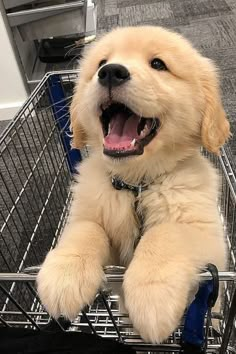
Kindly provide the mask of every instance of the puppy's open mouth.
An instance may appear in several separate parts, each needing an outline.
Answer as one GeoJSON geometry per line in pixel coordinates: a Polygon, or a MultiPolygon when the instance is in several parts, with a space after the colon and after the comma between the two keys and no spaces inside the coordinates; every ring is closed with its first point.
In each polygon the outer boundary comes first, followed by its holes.
{"type": "Polygon", "coordinates": [[[139,116],[122,103],[113,102],[105,106],[101,105],[102,114],[100,118],[103,130],[104,138],[103,142],[104,146],[104,154],[113,157],[120,157],[118,158],[134,155],[139,155],[143,154],[144,148],[156,135],[160,127],[160,122],[158,118],[151,118],[139,116]]]}

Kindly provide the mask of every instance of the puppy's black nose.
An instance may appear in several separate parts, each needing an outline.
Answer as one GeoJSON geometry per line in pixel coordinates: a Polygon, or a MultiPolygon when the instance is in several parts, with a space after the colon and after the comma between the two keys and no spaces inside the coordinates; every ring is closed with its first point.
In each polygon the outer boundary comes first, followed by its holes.
{"type": "Polygon", "coordinates": [[[98,79],[100,84],[110,89],[113,87],[121,85],[126,82],[130,78],[130,74],[126,67],[123,66],[118,64],[107,64],[100,69],[98,73],[98,79]]]}

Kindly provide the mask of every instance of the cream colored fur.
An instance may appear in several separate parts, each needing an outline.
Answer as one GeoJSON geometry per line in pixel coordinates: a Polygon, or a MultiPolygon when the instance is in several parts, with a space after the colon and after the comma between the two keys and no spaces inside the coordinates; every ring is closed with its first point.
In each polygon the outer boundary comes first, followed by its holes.
{"type": "Polygon", "coordinates": [[[141,27],[117,29],[104,37],[89,49],[81,66],[80,78],[75,92],[71,109],[74,146],[80,147],[87,143],[91,144],[91,155],[79,167],[79,183],[74,185],[72,206],[68,223],[56,248],[48,254],[37,279],[39,295],[48,312],[57,318],[61,313],[72,320],[84,305],[92,302],[99,287],[104,279],[103,266],[113,263],[127,266],[123,287],[125,304],[134,325],[146,341],[161,342],[176,328],[182,316],[192,289],[198,280],[198,271],[211,261],[222,271],[226,266],[226,250],[222,228],[217,208],[218,179],[216,171],[198,150],[202,144],[210,151],[217,153],[229,135],[229,126],[221,104],[215,67],[209,59],[203,58],[182,36],[158,27],[141,27]],[[99,120],[100,104],[108,98],[106,89],[99,85],[97,78],[98,63],[105,58],[110,63],[120,63],[129,69],[132,79],[125,84],[113,90],[113,99],[125,103],[134,111],[146,117],[158,117],[162,123],[158,134],[145,148],[143,155],[115,161],[103,155],[101,126],[99,120]],[[145,232],[136,249],[134,245],[139,233],[134,213],[135,198],[130,191],[116,191],[110,182],[113,175],[119,175],[128,183],[138,183],[144,179],[151,186],[140,196],[139,209],[145,214],[145,232]],[[149,63],[155,57],[160,57],[166,64],[169,71],[159,72],[151,68],[149,63]]]}

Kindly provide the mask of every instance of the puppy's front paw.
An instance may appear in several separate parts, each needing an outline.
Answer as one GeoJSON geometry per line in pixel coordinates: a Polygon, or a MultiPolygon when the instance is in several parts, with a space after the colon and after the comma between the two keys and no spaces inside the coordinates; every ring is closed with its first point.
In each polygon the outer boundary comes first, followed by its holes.
{"type": "Polygon", "coordinates": [[[74,319],[85,305],[90,304],[93,300],[103,280],[104,275],[102,267],[94,258],[87,255],[78,255],[64,251],[55,249],[48,254],[37,277],[38,293],[43,304],[49,313],[51,315],[56,318],[62,315],[69,319],[74,319]]]}
{"type": "MultiPolygon", "coordinates": [[[[124,289],[125,303],[129,316],[134,327],[146,342],[157,343],[161,343],[175,330],[179,323],[184,312],[187,302],[187,296],[189,285],[188,283],[185,288],[175,282],[177,281],[173,276],[172,280],[158,278],[155,273],[151,275],[152,271],[145,270],[146,272],[136,267],[131,267],[126,273],[123,285],[124,289]]],[[[181,282],[182,286],[185,285],[181,282]]]]}

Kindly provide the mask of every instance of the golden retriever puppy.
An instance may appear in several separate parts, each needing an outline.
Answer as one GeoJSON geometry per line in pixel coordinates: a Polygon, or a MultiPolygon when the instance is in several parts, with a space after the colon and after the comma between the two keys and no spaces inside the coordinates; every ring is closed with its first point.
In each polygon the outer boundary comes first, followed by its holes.
{"type": "Polygon", "coordinates": [[[117,29],[106,35],[88,50],[81,65],[81,71],[71,107],[71,116],[75,147],[82,148],[86,143],[91,146],[91,154],[79,167],[79,183],[74,186],[73,202],[68,223],[56,248],[48,254],[37,279],[39,295],[48,312],[55,318],[62,314],[72,320],[86,304],[91,303],[104,278],[103,267],[108,264],[116,263],[127,266],[123,286],[125,305],[134,326],[145,341],[162,342],[176,328],[187,305],[189,295],[198,280],[199,271],[209,262],[214,263],[220,270],[224,269],[226,261],[226,250],[222,227],[217,208],[218,177],[216,171],[200,152],[201,145],[216,154],[229,135],[229,126],[221,102],[215,65],[208,59],[203,57],[180,35],[159,27],[133,27],[117,29]],[[124,181],[126,187],[118,185],[114,189],[114,181],[124,181]],[[125,189],[136,185],[133,190],[125,189]]]}

